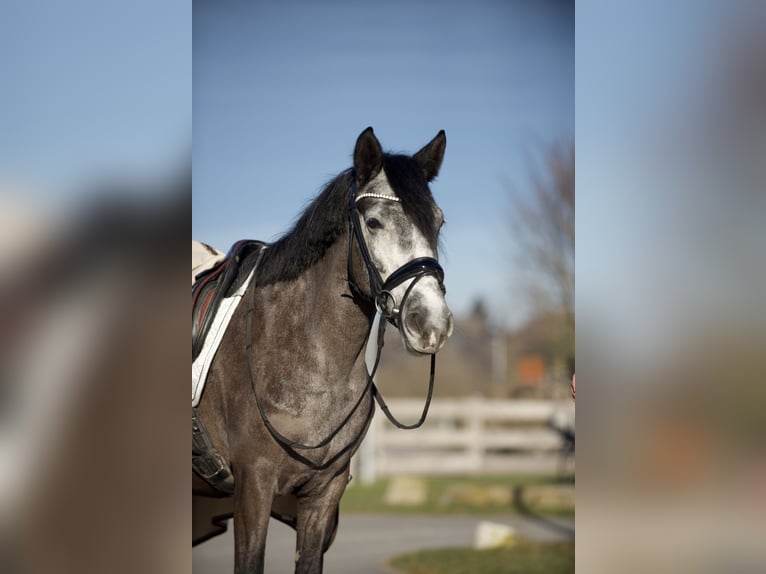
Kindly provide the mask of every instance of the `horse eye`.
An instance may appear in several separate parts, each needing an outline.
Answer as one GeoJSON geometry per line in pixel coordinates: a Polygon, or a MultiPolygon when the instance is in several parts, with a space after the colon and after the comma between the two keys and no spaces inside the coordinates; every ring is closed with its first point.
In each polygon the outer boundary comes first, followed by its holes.
{"type": "Polygon", "coordinates": [[[368,228],[373,230],[377,229],[381,229],[383,226],[381,222],[376,218],[372,217],[371,217],[365,220],[365,222],[368,228]]]}

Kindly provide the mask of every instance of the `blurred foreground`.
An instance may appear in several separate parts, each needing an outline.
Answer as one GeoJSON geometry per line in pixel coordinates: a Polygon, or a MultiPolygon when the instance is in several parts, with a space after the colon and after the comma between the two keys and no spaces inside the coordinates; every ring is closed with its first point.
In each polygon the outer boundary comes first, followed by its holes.
{"type": "Polygon", "coordinates": [[[0,367],[2,374],[0,405],[0,569],[4,572],[165,572],[189,570],[188,527],[191,518],[188,500],[188,452],[188,411],[180,408],[188,394],[188,348],[179,330],[187,325],[186,273],[191,199],[190,176],[186,175],[150,186],[122,184],[100,188],[96,194],[77,199],[64,216],[43,218],[17,195],[2,196],[0,235],[0,367]]]}
{"type": "Polygon", "coordinates": [[[766,572],[764,525],[766,521],[766,385],[766,307],[763,303],[766,195],[766,37],[763,33],[766,11],[763,2],[684,2],[619,5],[615,3],[577,3],[577,248],[578,384],[577,568],[584,573],[696,573],[766,572]]]}

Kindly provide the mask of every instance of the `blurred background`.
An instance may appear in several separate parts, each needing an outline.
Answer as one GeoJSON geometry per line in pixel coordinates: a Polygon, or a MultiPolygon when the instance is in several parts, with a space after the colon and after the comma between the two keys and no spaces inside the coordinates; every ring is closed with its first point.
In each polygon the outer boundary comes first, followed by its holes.
{"type": "Polygon", "coordinates": [[[188,345],[188,286],[186,281],[191,204],[191,11],[187,2],[35,1],[3,6],[0,32],[0,572],[153,572],[190,571],[187,529],[190,519],[188,484],[188,404],[188,345]]]}
{"type": "Polygon", "coordinates": [[[578,366],[577,571],[586,572],[756,572],[766,570],[762,526],[766,521],[766,458],[763,416],[766,318],[761,292],[766,276],[763,216],[766,205],[766,44],[763,30],[766,14],[764,2],[703,2],[645,2],[631,6],[600,2],[578,2],[576,39],[577,205],[577,348],[578,366]]]}

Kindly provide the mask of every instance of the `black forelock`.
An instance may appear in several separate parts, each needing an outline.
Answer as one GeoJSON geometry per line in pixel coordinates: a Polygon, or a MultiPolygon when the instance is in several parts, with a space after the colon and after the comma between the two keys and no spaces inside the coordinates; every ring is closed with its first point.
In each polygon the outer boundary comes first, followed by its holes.
{"type": "Polygon", "coordinates": [[[436,245],[439,229],[435,222],[434,200],[423,171],[419,164],[411,157],[404,155],[393,155],[385,154],[384,159],[384,168],[389,184],[396,195],[400,198],[404,212],[409,216],[431,245],[436,245]]]}

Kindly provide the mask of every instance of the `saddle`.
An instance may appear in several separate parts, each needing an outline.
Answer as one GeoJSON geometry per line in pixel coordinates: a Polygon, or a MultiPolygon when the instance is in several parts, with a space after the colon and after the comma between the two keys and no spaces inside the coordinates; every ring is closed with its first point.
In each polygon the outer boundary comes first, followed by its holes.
{"type": "Polygon", "coordinates": [[[263,242],[254,240],[240,240],[233,245],[224,259],[210,269],[204,271],[196,276],[196,280],[192,288],[192,361],[197,358],[202,348],[214,316],[222,299],[241,285],[252,269],[262,248],[267,244],[263,242]]]}

